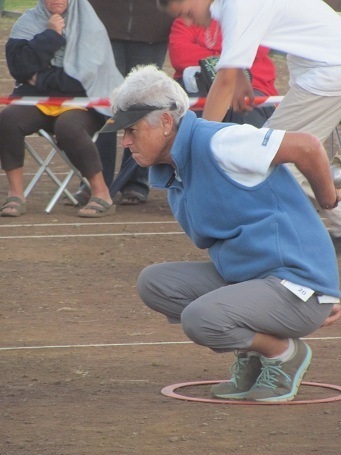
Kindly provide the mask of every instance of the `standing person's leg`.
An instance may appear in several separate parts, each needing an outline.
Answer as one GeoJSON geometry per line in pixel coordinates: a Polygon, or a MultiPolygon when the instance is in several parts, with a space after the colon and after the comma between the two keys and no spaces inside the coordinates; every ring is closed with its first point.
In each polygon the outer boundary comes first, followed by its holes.
{"type": "Polygon", "coordinates": [[[102,115],[93,110],[86,111],[77,109],[67,111],[61,114],[55,119],[54,130],[58,144],[66,154],[72,163],[90,183],[91,191],[91,197],[88,204],[78,212],[79,216],[92,218],[93,217],[99,217],[113,213],[112,202],[109,192],[109,190],[104,181],[102,170],[102,165],[96,145],[92,140],[93,135],[103,125],[103,119],[102,115]]]}
{"type": "Polygon", "coordinates": [[[127,57],[127,43],[130,41],[116,39],[112,39],[111,44],[115,60],[116,65],[118,69],[124,78],[128,73],[129,71],[127,64],[128,66],[127,57]]]}
{"type": "MultiPolygon", "coordinates": [[[[148,196],[149,191],[148,178],[148,170],[139,166],[125,186],[125,187],[121,189],[121,193],[125,192],[127,194],[121,198],[120,204],[125,205],[134,205],[145,202],[148,196]]],[[[129,59],[130,50],[129,45],[130,41],[122,40],[111,40],[111,43],[117,67],[123,76],[126,76],[132,68],[129,59]]],[[[128,148],[124,148],[121,163],[121,169],[132,155],[128,148]]],[[[102,151],[105,147],[101,147],[102,151]]]]}
{"type": "Polygon", "coordinates": [[[156,42],[152,43],[132,41],[128,42],[127,66],[126,70],[130,73],[130,70],[138,65],[142,65],[155,64],[160,70],[163,67],[167,51],[168,43],[167,41],[156,42]]]}
{"type": "Polygon", "coordinates": [[[109,188],[114,178],[115,167],[116,163],[117,143],[117,132],[109,133],[99,134],[97,139],[95,143],[99,152],[100,158],[102,163],[104,180],[108,188],[109,188]]]}
{"type": "Polygon", "coordinates": [[[9,185],[8,194],[5,202],[1,208],[1,215],[8,217],[17,217],[26,212],[26,202],[24,194],[23,179],[23,172],[25,149],[25,136],[32,134],[40,129],[47,129],[52,128],[52,123],[51,119],[34,106],[20,106],[10,105],[0,113],[0,156],[2,169],[5,171],[9,185]]]}
{"type": "Polygon", "coordinates": [[[171,263],[151,266],[142,271],[138,280],[137,289],[141,298],[149,307],[166,315],[170,322],[181,322],[186,335],[196,343],[208,347],[217,352],[225,352],[238,351],[235,373],[231,381],[215,386],[212,391],[214,395],[238,399],[247,397],[251,399],[271,401],[284,401],[293,399],[299,384],[310,362],[311,356],[311,349],[298,338],[308,334],[317,329],[331,312],[333,304],[320,305],[315,295],[306,302],[302,302],[290,291],[283,286],[278,278],[270,277],[260,280],[253,280],[243,283],[229,285],[222,280],[211,263],[171,263]],[[277,372],[272,384],[266,384],[267,373],[277,372]]]}
{"type": "Polygon", "coordinates": [[[320,96],[312,94],[294,84],[289,90],[275,111],[265,124],[266,127],[282,129],[288,131],[303,131],[315,135],[323,142],[329,137],[331,133],[341,120],[341,96],[320,96]]]}
{"type": "MultiPolygon", "coordinates": [[[[100,157],[102,163],[104,180],[108,188],[109,188],[114,178],[117,150],[117,132],[100,134],[96,140],[96,144],[100,157]]],[[[116,66],[124,77],[126,74],[125,41],[119,40],[111,40],[112,47],[114,54],[116,66]]],[[[74,196],[78,202],[78,205],[83,206],[87,204],[91,195],[86,185],[81,183],[79,190],[74,195],[74,196]]],[[[64,202],[69,205],[68,199],[64,202]]]]}
{"type": "MultiPolygon", "coordinates": [[[[125,58],[123,63],[122,41],[112,43],[116,62],[120,72],[124,71],[123,75],[126,76],[132,69],[138,65],[155,64],[161,69],[164,63],[167,50],[167,42],[165,41],[152,43],[131,41],[125,41],[125,58]]],[[[148,174],[148,168],[138,167],[121,191],[122,197],[120,204],[125,205],[135,205],[146,201],[149,193],[148,174]]],[[[130,149],[124,149],[121,167],[127,162],[131,155],[130,149]]]]}
{"type": "MultiPolygon", "coordinates": [[[[295,85],[290,88],[290,89],[271,117],[269,118],[264,126],[289,131],[303,131],[315,135],[323,142],[329,137],[331,133],[341,120],[341,96],[328,96],[324,97],[312,94],[295,85]]],[[[326,218],[330,234],[334,237],[341,237],[341,208],[338,207],[333,210],[323,210],[319,208],[314,194],[308,182],[293,164],[287,164],[288,167],[305,192],[310,198],[322,217],[326,218]]]]}

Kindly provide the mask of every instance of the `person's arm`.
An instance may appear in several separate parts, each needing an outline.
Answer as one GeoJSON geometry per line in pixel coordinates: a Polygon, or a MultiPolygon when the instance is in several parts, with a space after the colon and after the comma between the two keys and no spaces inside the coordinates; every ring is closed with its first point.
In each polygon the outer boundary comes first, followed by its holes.
{"type": "Polygon", "coordinates": [[[76,79],[71,77],[65,73],[64,69],[60,67],[51,67],[36,74],[36,80],[30,85],[35,85],[37,89],[41,92],[58,92],[66,94],[64,95],[72,94],[72,96],[86,96],[85,90],[81,83],[76,79]]]}
{"type": "Polygon", "coordinates": [[[50,61],[56,51],[65,40],[62,36],[50,30],[46,31],[36,36],[30,41],[14,39],[9,40],[7,44],[8,58],[8,65],[12,76],[15,80],[35,86],[39,91],[48,93],[50,90],[64,93],[71,93],[75,96],[85,96],[84,88],[77,80],[67,75],[62,68],[54,67],[50,65],[50,61]]]}
{"type": "Polygon", "coordinates": [[[339,319],[341,319],[341,304],[335,304],[330,315],[324,322],[321,326],[322,327],[326,327],[334,323],[339,319]]]}
{"type": "Polygon", "coordinates": [[[277,96],[278,92],[275,85],[276,75],[276,68],[273,62],[269,56],[269,49],[263,46],[259,46],[254,60],[250,70],[252,77],[252,88],[261,92],[265,95],[272,96],[277,96]]]}
{"type": "Polygon", "coordinates": [[[9,70],[13,78],[22,83],[26,82],[31,84],[35,79],[35,75],[40,72],[49,68],[52,59],[57,51],[67,43],[62,34],[65,27],[65,21],[63,17],[58,14],[52,14],[49,19],[47,29],[42,32],[35,35],[31,40],[19,39],[9,39],[6,45],[6,57],[9,70]]]}
{"type": "Polygon", "coordinates": [[[333,181],[328,156],[320,140],[316,137],[307,133],[295,132],[286,132],[279,148],[271,164],[274,165],[286,163],[291,163],[295,164],[299,171],[308,179],[317,200],[322,208],[331,209],[335,207],[338,199],[340,199],[340,190],[336,190],[333,181]]]}
{"type": "Polygon", "coordinates": [[[249,79],[243,70],[239,69],[237,75],[236,83],[235,88],[233,95],[231,107],[235,112],[242,112],[252,111],[253,108],[254,96],[253,88],[249,79]],[[248,102],[245,100],[248,99],[248,102]]]}
{"type": "Polygon", "coordinates": [[[25,82],[31,79],[33,75],[47,68],[56,51],[65,44],[65,38],[53,30],[48,29],[43,32],[35,35],[33,39],[29,41],[21,39],[12,39],[10,38],[6,44],[6,57],[8,66],[10,73],[14,79],[20,82],[25,82]]]}
{"type": "Polygon", "coordinates": [[[244,106],[244,110],[249,110],[244,100],[244,96],[249,95],[253,101],[252,88],[250,93],[249,88],[246,91],[240,88],[239,84],[245,84],[246,77],[241,69],[237,68],[220,68],[218,71],[213,83],[207,96],[204,110],[202,117],[207,120],[212,120],[217,122],[221,122],[225,116],[229,108],[236,106],[237,110],[244,106]],[[237,84],[238,84],[238,97],[234,97],[234,95],[237,84]]]}
{"type": "Polygon", "coordinates": [[[50,65],[51,61],[55,54],[66,42],[62,34],[65,24],[64,20],[60,15],[56,14],[50,17],[48,28],[43,32],[36,35],[30,40],[10,39],[6,46],[7,59],[9,68],[12,76],[19,82],[26,82],[31,85],[36,87],[39,92],[49,94],[49,92],[71,94],[74,96],[86,96],[84,88],[80,82],[66,74],[63,68],[50,65]]]}

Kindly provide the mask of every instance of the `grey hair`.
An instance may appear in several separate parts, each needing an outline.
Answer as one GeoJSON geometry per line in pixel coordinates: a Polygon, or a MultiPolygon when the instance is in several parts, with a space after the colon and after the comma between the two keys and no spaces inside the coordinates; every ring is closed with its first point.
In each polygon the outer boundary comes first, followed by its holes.
{"type": "Polygon", "coordinates": [[[187,94],[178,83],[164,72],[160,70],[154,65],[146,65],[144,66],[138,66],[132,69],[122,84],[113,91],[110,99],[113,115],[119,110],[127,111],[131,105],[137,104],[157,107],[162,109],[150,113],[145,118],[152,126],[156,125],[164,112],[168,112],[173,117],[175,125],[179,124],[180,120],[185,114],[189,107],[189,100],[187,94]]]}

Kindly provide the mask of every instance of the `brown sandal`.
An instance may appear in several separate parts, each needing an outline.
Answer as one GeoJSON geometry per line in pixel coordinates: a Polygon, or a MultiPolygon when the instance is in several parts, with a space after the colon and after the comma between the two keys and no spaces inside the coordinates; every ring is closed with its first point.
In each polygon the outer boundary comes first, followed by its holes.
{"type": "Polygon", "coordinates": [[[18,217],[25,213],[26,211],[26,204],[23,200],[16,196],[11,196],[6,199],[4,203],[0,209],[1,216],[4,217],[18,217]],[[6,208],[12,210],[9,212],[5,212],[6,208]]]}
{"type": "Polygon", "coordinates": [[[110,204],[104,200],[100,198],[96,197],[91,197],[87,205],[78,211],[78,216],[85,218],[98,218],[114,214],[116,210],[116,205],[110,204]],[[84,210],[92,210],[95,212],[91,214],[87,213],[84,213],[84,210]]]}

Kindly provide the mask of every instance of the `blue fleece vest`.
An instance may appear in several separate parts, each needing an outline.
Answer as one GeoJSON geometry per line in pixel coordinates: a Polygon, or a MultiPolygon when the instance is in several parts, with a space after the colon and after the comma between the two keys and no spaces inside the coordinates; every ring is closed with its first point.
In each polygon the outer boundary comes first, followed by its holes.
{"type": "Polygon", "coordinates": [[[321,294],[340,297],[338,268],[335,251],[329,235],[313,206],[291,174],[284,165],[276,166],[270,176],[260,184],[249,188],[228,177],[215,160],[210,146],[213,135],[222,128],[229,127],[229,124],[210,122],[197,118],[192,112],[188,112],[182,121],[171,151],[172,157],[176,165],[176,174],[181,180],[174,179],[174,169],[168,165],[155,165],[150,170],[150,181],[152,186],[168,188],[168,200],[173,213],[178,222],[197,247],[208,250],[210,257],[221,276],[228,282],[240,282],[252,279],[262,278],[272,275],[310,288],[321,294]]]}

